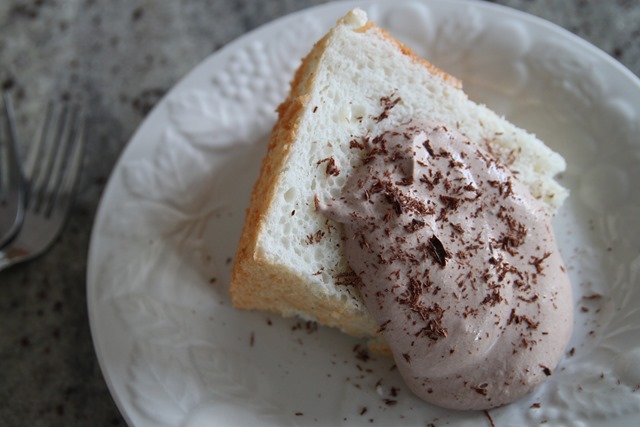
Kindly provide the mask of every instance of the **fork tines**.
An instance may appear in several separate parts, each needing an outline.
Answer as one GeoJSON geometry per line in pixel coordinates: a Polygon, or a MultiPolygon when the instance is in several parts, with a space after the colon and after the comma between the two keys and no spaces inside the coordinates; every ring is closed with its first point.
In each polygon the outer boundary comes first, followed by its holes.
{"type": "Polygon", "coordinates": [[[67,199],[71,196],[82,158],[83,144],[77,142],[83,140],[84,122],[79,106],[72,104],[58,104],[50,101],[47,111],[45,121],[39,136],[30,150],[26,165],[25,172],[30,184],[27,203],[31,209],[48,217],[56,206],[66,207],[68,203],[67,199]]]}
{"type": "Polygon", "coordinates": [[[11,97],[7,92],[2,92],[4,118],[3,123],[5,131],[0,134],[0,248],[13,238],[20,228],[23,219],[25,198],[25,187],[22,172],[20,157],[18,151],[18,144],[15,127],[11,97]]]}
{"type": "Polygon", "coordinates": [[[6,247],[0,249],[0,271],[11,266],[31,260],[44,253],[50,248],[62,231],[70,209],[75,183],[81,167],[84,143],[84,127],[82,114],[77,106],[70,104],[58,105],[53,103],[48,110],[46,119],[40,135],[31,145],[27,166],[27,175],[29,187],[24,212],[24,222],[20,231],[6,247]]]}

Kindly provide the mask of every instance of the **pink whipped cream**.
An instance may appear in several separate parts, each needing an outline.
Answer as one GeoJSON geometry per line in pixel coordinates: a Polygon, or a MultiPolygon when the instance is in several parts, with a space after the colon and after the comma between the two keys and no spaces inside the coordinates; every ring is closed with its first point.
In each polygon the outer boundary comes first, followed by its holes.
{"type": "Polygon", "coordinates": [[[443,407],[457,409],[486,409],[510,403],[528,393],[552,374],[563,354],[571,334],[573,321],[571,285],[556,244],[549,218],[541,204],[509,170],[457,132],[432,123],[414,121],[351,147],[363,150],[364,160],[349,177],[340,198],[318,206],[325,216],[344,225],[346,259],[360,280],[360,293],[391,349],[399,371],[410,388],[423,400],[443,407]]]}

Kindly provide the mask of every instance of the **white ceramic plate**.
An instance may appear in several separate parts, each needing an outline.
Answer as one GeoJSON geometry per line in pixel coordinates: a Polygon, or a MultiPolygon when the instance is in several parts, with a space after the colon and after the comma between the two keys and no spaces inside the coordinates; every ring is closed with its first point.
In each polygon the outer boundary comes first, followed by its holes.
{"type": "Polygon", "coordinates": [[[90,249],[88,281],[88,306],[97,355],[115,401],[131,426],[367,425],[475,425],[489,422],[484,412],[454,413],[423,404],[410,394],[387,360],[364,360],[353,347],[361,343],[336,331],[266,314],[233,310],[227,294],[230,267],[251,191],[275,116],[274,108],[285,97],[288,82],[302,55],[347,10],[360,4],[371,18],[427,58],[464,81],[467,93],[538,135],[566,158],[568,166],[562,180],[573,194],[553,223],[575,287],[576,327],[570,347],[576,350],[543,386],[525,399],[489,413],[497,425],[633,425],[640,412],[640,196],[635,186],[640,182],[640,83],[634,75],[593,46],[547,22],[501,7],[477,1],[400,1],[339,2],[288,16],[246,35],[204,61],[164,98],[135,134],[112,175],[97,216],[90,249]]]}

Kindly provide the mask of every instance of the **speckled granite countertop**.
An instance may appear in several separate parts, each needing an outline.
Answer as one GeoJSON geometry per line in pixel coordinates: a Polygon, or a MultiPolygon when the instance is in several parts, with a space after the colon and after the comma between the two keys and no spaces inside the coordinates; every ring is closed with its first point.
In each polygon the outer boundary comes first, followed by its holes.
{"type": "MultiPolygon", "coordinates": [[[[92,224],[102,191],[119,154],[150,108],[186,73],[208,55],[249,30],[290,12],[325,2],[321,0],[264,0],[156,2],[151,0],[7,0],[0,3],[0,86],[13,91],[20,135],[25,139],[32,137],[43,113],[46,96],[80,92],[87,103],[89,144],[78,198],[63,236],[49,253],[35,261],[0,273],[0,426],[116,426],[125,424],[109,394],[95,356],[87,320],[85,281],[87,251],[92,224]]],[[[591,42],[617,59],[638,75],[640,70],[640,2],[633,0],[600,1],[594,0],[501,0],[495,2],[528,12],[558,24],[591,42]]]]}

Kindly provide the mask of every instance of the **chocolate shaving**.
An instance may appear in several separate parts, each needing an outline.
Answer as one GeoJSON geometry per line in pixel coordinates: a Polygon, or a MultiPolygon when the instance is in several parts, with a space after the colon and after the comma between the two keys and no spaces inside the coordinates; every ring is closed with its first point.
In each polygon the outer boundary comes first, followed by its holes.
{"type": "Polygon", "coordinates": [[[532,303],[538,300],[538,295],[534,295],[529,298],[525,298],[521,296],[518,296],[517,298],[522,301],[529,303],[532,303]]]}
{"type": "Polygon", "coordinates": [[[389,323],[392,321],[390,320],[388,320],[381,324],[377,331],[377,333],[380,333],[384,331],[389,323]]]}
{"type": "Polygon", "coordinates": [[[329,157],[318,161],[316,164],[319,165],[323,163],[327,162],[326,173],[327,175],[338,176],[340,172],[333,157],[329,157]]]}
{"type": "Polygon", "coordinates": [[[542,368],[543,372],[546,376],[551,376],[552,374],[551,370],[547,367],[543,365],[540,364],[539,366],[542,368]]]}
{"type": "Polygon", "coordinates": [[[503,299],[499,291],[498,290],[494,290],[494,291],[486,296],[482,302],[482,304],[490,304],[490,306],[494,306],[499,303],[500,303],[504,300],[503,299]]]}
{"type": "Polygon", "coordinates": [[[355,345],[353,349],[356,359],[361,360],[359,361],[365,362],[369,361],[371,358],[368,351],[364,348],[363,348],[359,345],[355,345]]]}
{"type": "Polygon", "coordinates": [[[387,201],[391,204],[394,211],[397,215],[401,215],[403,212],[403,206],[400,200],[397,198],[392,194],[387,194],[387,201]]]}
{"type": "Polygon", "coordinates": [[[403,178],[402,180],[398,181],[395,182],[396,185],[403,186],[409,186],[413,184],[413,178],[409,177],[410,178],[403,178]]]}
{"type": "Polygon", "coordinates": [[[446,260],[450,257],[443,245],[441,241],[434,235],[430,239],[427,248],[427,252],[429,253],[436,263],[443,267],[446,266],[446,260]]]}
{"type": "Polygon", "coordinates": [[[542,265],[543,261],[548,258],[551,254],[551,252],[547,252],[541,257],[531,257],[532,261],[529,262],[529,265],[533,265],[536,269],[537,274],[542,274],[544,269],[542,265]]]}
{"type": "Polygon", "coordinates": [[[501,235],[497,242],[500,247],[514,256],[517,253],[512,249],[518,247],[524,244],[527,234],[527,229],[525,225],[515,220],[512,216],[507,213],[505,208],[501,206],[500,210],[496,216],[503,221],[507,226],[509,230],[506,234],[501,235]]]}
{"type": "Polygon", "coordinates": [[[535,322],[533,321],[525,315],[516,315],[515,310],[516,309],[512,309],[510,315],[510,316],[507,322],[507,326],[513,323],[517,324],[526,323],[527,325],[527,329],[535,329],[539,326],[539,322],[535,322]]]}
{"type": "Polygon", "coordinates": [[[479,311],[478,309],[472,308],[468,306],[465,306],[465,309],[463,313],[463,317],[466,319],[469,315],[470,316],[476,317],[478,315],[479,311]]]}
{"type": "Polygon", "coordinates": [[[399,97],[392,99],[393,94],[386,97],[381,97],[380,101],[383,107],[383,110],[379,116],[374,119],[378,123],[388,117],[389,112],[397,103],[401,101],[401,98],[399,97]]]}
{"type": "Polygon", "coordinates": [[[483,411],[485,415],[489,421],[490,425],[490,427],[495,427],[495,423],[490,414],[487,410],[485,410],[483,411]]]}
{"type": "Polygon", "coordinates": [[[442,322],[444,314],[444,310],[435,302],[432,306],[428,307],[421,306],[417,307],[420,315],[426,323],[426,325],[414,335],[418,336],[423,335],[435,341],[441,338],[446,338],[448,335],[448,330],[442,326],[442,322]]]}
{"type": "Polygon", "coordinates": [[[451,223],[451,228],[455,231],[460,234],[464,234],[464,230],[462,226],[459,224],[451,223]]]}
{"type": "Polygon", "coordinates": [[[428,153],[431,157],[435,157],[435,154],[433,149],[430,144],[430,140],[428,138],[423,144],[428,153]]]}
{"type": "Polygon", "coordinates": [[[361,287],[362,283],[361,280],[357,274],[351,271],[347,272],[341,273],[334,275],[335,282],[337,286],[354,286],[358,288],[361,287]]]}
{"type": "Polygon", "coordinates": [[[461,200],[456,197],[441,195],[440,200],[444,206],[444,210],[445,209],[457,210],[460,205],[461,200]]]}
{"type": "Polygon", "coordinates": [[[438,170],[436,173],[429,177],[425,174],[424,173],[420,179],[420,182],[427,184],[427,189],[431,190],[437,185],[440,183],[443,177],[442,173],[438,170]]]}
{"type": "Polygon", "coordinates": [[[446,195],[440,195],[439,198],[443,205],[442,209],[439,216],[438,216],[437,220],[440,220],[446,217],[446,214],[450,211],[455,211],[458,207],[462,200],[458,198],[446,195]]]}
{"type": "Polygon", "coordinates": [[[359,142],[355,139],[354,139],[350,141],[349,146],[350,149],[356,148],[361,150],[365,149],[365,145],[364,144],[359,142]]]}
{"type": "Polygon", "coordinates": [[[321,241],[325,234],[325,232],[319,229],[316,233],[307,235],[306,238],[306,243],[309,245],[316,243],[318,243],[321,241]]]}
{"type": "MultiPolygon", "coordinates": [[[[430,286],[430,283],[423,282],[415,278],[411,277],[407,286],[405,291],[399,296],[398,300],[401,304],[405,304],[409,306],[414,311],[419,312],[423,308],[420,304],[419,298],[424,290],[428,290],[430,286]]],[[[421,313],[422,318],[429,318],[428,314],[421,313]]]]}
{"type": "Polygon", "coordinates": [[[411,223],[405,225],[404,228],[406,231],[412,233],[424,227],[427,224],[423,221],[415,218],[413,218],[411,222],[411,223]]]}
{"type": "Polygon", "coordinates": [[[512,183],[510,179],[508,179],[504,182],[503,182],[495,180],[491,180],[487,181],[489,184],[491,186],[498,189],[498,191],[499,195],[504,197],[505,198],[513,194],[512,183]]]}
{"type": "Polygon", "coordinates": [[[486,396],[488,393],[488,389],[487,391],[488,384],[484,383],[476,386],[471,386],[471,388],[479,394],[486,396]]]}

